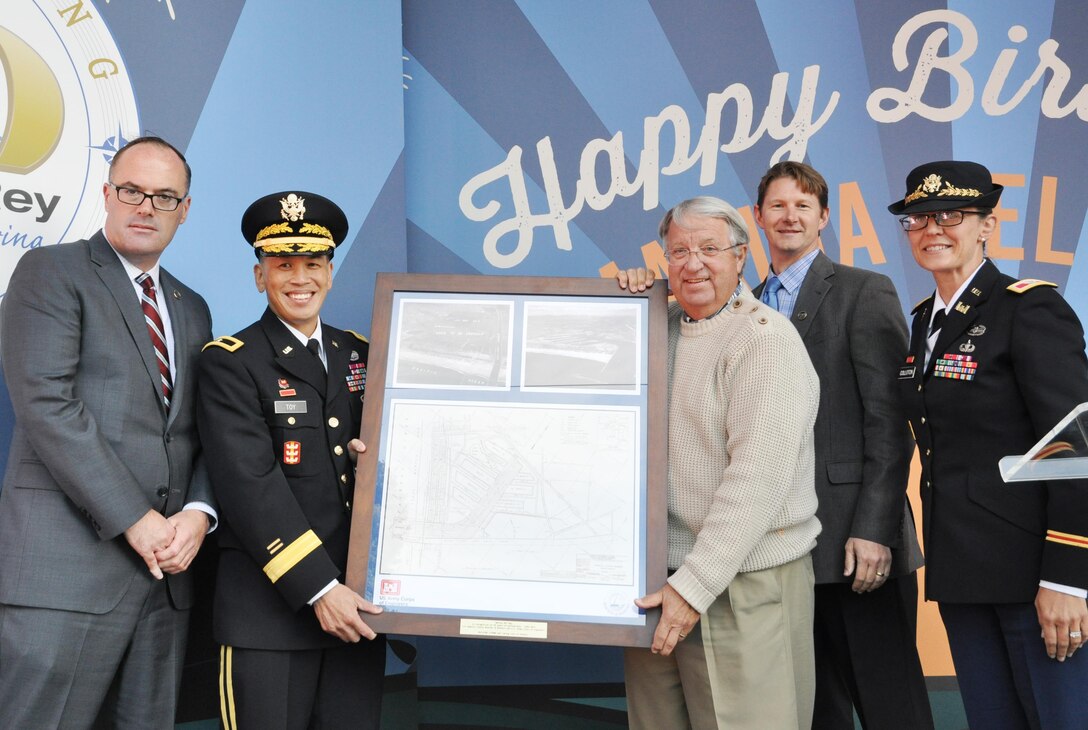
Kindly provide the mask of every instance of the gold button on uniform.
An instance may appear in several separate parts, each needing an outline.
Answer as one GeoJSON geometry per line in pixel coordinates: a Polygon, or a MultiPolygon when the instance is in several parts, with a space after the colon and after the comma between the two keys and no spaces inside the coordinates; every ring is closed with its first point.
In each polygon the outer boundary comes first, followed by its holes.
{"type": "Polygon", "coordinates": [[[287,423],[290,425],[295,425],[296,421],[295,417],[291,416],[287,419],[287,423]]]}
{"type": "Polygon", "coordinates": [[[334,417],[330,417],[328,421],[328,425],[333,428],[334,428],[338,427],[339,423],[339,422],[338,418],[334,417]]]}
{"type": "Polygon", "coordinates": [[[344,449],[339,444],[334,447],[334,454],[338,456],[342,455],[344,453],[344,449]]]}
{"type": "Polygon", "coordinates": [[[343,473],[340,477],[341,482],[346,484],[347,482],[347,475],[343,473]]]}

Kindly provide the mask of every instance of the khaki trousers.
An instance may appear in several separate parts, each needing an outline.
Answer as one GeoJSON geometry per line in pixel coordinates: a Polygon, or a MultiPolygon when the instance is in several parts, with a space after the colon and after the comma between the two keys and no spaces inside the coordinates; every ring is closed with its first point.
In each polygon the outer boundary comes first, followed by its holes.
{"type": "Polygon", "coordinates": [[[738,574],[724,593],[714,602],[686,638],[668,658],[652,654],[648,648],[625,650],[625,675],[629,723],[633,730],[692,729],[811,730],[815,688],[813,637],[814,579],[810,555],[797,560],[766,570],[738,574]]]}

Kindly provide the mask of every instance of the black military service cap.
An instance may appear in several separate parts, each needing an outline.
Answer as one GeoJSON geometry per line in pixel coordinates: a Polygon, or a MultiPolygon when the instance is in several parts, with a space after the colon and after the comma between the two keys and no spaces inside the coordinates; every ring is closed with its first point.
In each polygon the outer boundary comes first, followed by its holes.
{"type": "Polygon", "coordinates": [[[267,195],[253,202],[242,216],[241,229],[246,241],[253,245],[257,256],[333,256],[335,249],[345,238],[349,227],[347,219],[341,208],[329,199],[317,194],[295,190],[267,195]]]}
{"type": "Polygon", "coordinates": [[[996,207],[1004,186],[993,183],[990,171],[981,164],[965,161],[937,161],[918,166],[909,173],[906,180],[906,193],[904,199],[890,204],[887,209],[894,214],[909,214],[961,208],[968,206],[986,209],[996,207]]]}

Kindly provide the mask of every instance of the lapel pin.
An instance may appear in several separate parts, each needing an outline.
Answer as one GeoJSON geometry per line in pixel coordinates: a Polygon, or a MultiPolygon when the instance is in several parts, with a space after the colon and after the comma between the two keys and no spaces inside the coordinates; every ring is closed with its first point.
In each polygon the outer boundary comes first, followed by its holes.
{"type": "Polygon", "coordinates": [[[968,336],[974,337],[983,335],[986,331],[986,327],[983,325],[975,325],[968,330],[968,336]]]}
{"type": "Polygon", "coordinates": [[[970,305],[966,305],[961,301],[956,304],[955,309],[958,313],[965,314],[970,310],[970,305]]]}
{"type": "Polygon", "coordinates": [[[286,355],[293,351],[293,347],[289,345],[288,345],[281,350],[282,354],[286,355]]]}

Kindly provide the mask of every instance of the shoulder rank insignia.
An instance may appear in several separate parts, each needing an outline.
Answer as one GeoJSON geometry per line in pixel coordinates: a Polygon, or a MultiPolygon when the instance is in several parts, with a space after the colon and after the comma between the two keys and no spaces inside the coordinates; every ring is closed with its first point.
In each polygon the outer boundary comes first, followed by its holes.
{"type": "Polygon", "coordinates": [[[245,343],[241,340],[232,336],[223,336],[209,342],[203,346],[202,351],[207,349],[213,346],[220,347],[230,352],[233,352],[241,348],[245,343]]]}
{"type": "Polygon", "coordinates": [[[932,300],[932,295],[920,301],[914,305],[911,311],[911,314],[915,314],[920,308],[928,302],[932,300]]]}
{"type": "Polygon", "coordinates": [[[363,342],[369,344],[369,340],[364,336],[352,330],[349,329],[344,331],[353,336],[363,342]]]}
{"type": "Polygon", "coordinates": [[[1056,283],[1031,278],[1027,278],[1016,282],[1008,286],[1006,290],[1019,294],[1023,293],[1033,288],[1040,286],[1057,287],[1056,283]]]}

